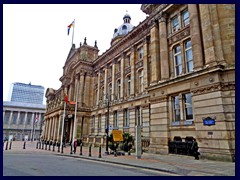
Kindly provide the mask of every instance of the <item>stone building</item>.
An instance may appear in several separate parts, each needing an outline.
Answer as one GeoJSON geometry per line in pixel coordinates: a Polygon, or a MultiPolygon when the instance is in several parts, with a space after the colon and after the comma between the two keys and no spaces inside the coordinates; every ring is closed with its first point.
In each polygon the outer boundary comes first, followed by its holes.
{"type": "Polygon", "coordinates": [[[43,129],[44,129],[44,117],[45,109],[46,105],[40,104],[25,103],[21,102],[4,101],[3,104],[3,137],[4,139],[13,140],[39,140],[41,134],[43,129]]]}
{"type": "MultiPolygon", "coordinates": [[[[76,130],[74,136],[78,138],[82,138],[84,142],[96,145],[105,144],[105,128],[109,118],[109,125],[114,129],[119,129],[134,135],[136,125],[141,126],[142,130],[142,139],[150,142],[147,151],[162,154],[169,154],[169,143],[177,139],[184,141],[188,137],[194,137],[197,141],[202,158],[230,161],[234,161],[235,157],[235,5],[230,4],[143,4],[140,9],[147,14],[147,18],[137,26],[133,27],[130,22],[132,16],[125,14],[123,24],[114,30],[111,47],[99,57],[97,43],[93,46],[88,45],[86,40],[77,48],[73,45],[66,60],[61,78],[62,86],[56,90],[48,88],[46,93],[47,103],[47,110],[45,115],[46,123],[44,138],[48,140],[57,141],[61,140],[62,123],[63,119],[64,95],[68,94],[69,100],[74,102],[77,97],[76,130]]],[[[75,106],[68,103],[64,125],[64,135],[67,142],[72,140],[75,106]]]]}

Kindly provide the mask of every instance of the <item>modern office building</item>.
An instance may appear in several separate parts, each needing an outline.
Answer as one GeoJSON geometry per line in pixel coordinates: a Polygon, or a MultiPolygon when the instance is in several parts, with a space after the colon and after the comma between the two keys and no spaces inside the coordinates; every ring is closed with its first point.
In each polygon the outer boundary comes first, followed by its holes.
{"type": "Polygon", "coordinates": [[[35,85],[31,85],[31,83],[27,84],[16,82],[17,83],[13,83],[12,90],[11,101],[16,102],[30,103],[37,104],[43,104],[44,92],[44,88],[43,86],[35,85]]]}
{"type": "Polygon", "coordinates": [[[39,139],[43,129],[44,123],[44,116],[46,105],[43,105],[44,91],[44,86],[35,85],[20,83],[13,83],[12,90],[10,91],[11,101],[3,101],[3,138],[10,140],[34,140],[39,139]]]}
{"type": "MultiPolygon", "coordinates": [[[[235,4],[143,4],[140,9],[148,15],[145,20],[135,27],[131,26],[131,16],[127,13],[123,18],[123,24],[114,30],[110,48],[99,57],[97,44],[89,46],[85,37],[84,43],[78,47],[72,46],[63,68],[63,74],[60,78],[62,85],[58,90],[48,88],[46,92],[47,104],[45,118],[45,131],[43,135],[45,140],[56,141],[60,142],[63,133],[67,141],[71,141],[73,137],[82,138],[84,142],[96,145],[105,145],[106,141],[105,129],[109,126],[129,133],[135,136],[137,126],[141,128],[142,141],[148,141],[149,146],[144,148],[150,152],[160,154],[172,153],[171,143],[180,142],[186,142],[193,138],[197,141],[202,158],[227,161],[235,161],[235,4]],[[77,101],[77,109],[75,115],[75,106],[68,104],[64,112],[64,98],[67,93],[69,101],[77,101]],[[76,115],[76,123],[73,122],[76,115]],[[74,125],[76,129],[73,135],[74,125]]],[[[175,153],[183,153],[180,148],[175,153]]]]}

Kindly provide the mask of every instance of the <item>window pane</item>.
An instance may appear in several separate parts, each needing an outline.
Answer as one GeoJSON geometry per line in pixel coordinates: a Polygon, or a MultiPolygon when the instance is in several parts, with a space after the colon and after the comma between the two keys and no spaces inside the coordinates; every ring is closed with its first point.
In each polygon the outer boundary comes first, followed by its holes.
{"type": "Polygon", "coordinates": [[[181,55],[177,55],[176,57],[175,55],[175,61],[176,65],[181,65],[182,63],[181,59],[181,55]]]}
{"type": "Polygon", "coordinates": [[[187,61],[192,60],[193,59],[192,50],[190,49],[191,50],[187,50],[186,53],[186,57],[187,61]]]}
{"type": "Polygon", "coordinates": [[[193,118],[192,103],[192,94],[188,93],[190,94],[185,94],[184,96],[185,104],[185,108],[186,120],[192,120],[193,118]]]}
{"type": "Polygon", "coordinates": [[[187,63],[187,68],[188,72],[189,72],[193,71],[193,61],[191,61],[187,63]]]}
{"type": "Polygon", "coordinates": [[[185,49],[189,48],[193,45],[191,45],[191,41],[187,41],[185,44],[185,49]]]}

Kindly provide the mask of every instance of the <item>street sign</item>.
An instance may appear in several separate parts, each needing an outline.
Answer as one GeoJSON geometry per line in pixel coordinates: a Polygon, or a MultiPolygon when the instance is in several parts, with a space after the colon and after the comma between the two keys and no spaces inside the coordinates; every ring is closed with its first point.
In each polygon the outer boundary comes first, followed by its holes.
{"type": "Polygon", "coordinates": [[[206,117],[208,118],[204,118],[203,121],[203,125],[212,126],[210,125],[215,125],[215,119],[214,119],[210,117],[206,117]]]}
{"type": "Polygon", "coordinates": [[[113,137],[113,141],[116,141],[114,142],[119,141],[123,141],[123,137],[122,132],[121,130],[112,130],[113,137]]]}

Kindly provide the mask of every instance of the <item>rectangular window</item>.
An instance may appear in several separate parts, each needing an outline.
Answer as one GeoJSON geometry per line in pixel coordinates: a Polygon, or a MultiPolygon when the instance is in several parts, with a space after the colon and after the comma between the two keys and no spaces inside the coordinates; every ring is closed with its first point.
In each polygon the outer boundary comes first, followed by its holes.
{"type": "Polygon", "coordinates": [[[10,111],[6,111],[5,114],[5,124],[9,124],[10,118],[10,111]]]}
{"type": "Polygon", "coordinates": [[[172,26],[173,32],[175,32],[179,30],[179,23],[178,16],[175,16],[172,20],[172,26]]]}
{"type": "Polygon", "coordinates": [[[180,107],[179,96],[174,96],[173,99],[173,119],[174,117],[173,121],[176,122],[176,121],[180,121],[180,107]]]}
{"type": "Polygon", "coordinates": [[[98,117],[98,129],[101,129],[101,114],[99,114],[98,117]]]}
{"type": "Polygon", "coordinates": [[[190,93],[186,94],[184,94],[183,97],[184,101],[185,113],[184,111],[185,116],[185,120],[193,120],[193,116],[192,105],[192,94],[190,93]]]}
{"type": "Polygon", "coordinates": [[[131,90],[131,76],[128,76],[127,79],[127,96],[130,96],[131,90]]]}
{"type": "Polygon", "coordinates": [[[181,50],[180,46],[176,46],[174,49],[174,61],[175,71],[175,75],[177,76],[181,74],[182,74],[182,61],[181,54],[181,50]]]}
{"type": "Polygon", "coordinates": [[[189,14],[188,10],[185,10],[184,12],[183,10],[182,17],[184,27],[188,25],[189,23],[189,14]]]}
{"type": "Polygon", "coordinates": [[[21,126],[23,123],[24,125],[25,113],[20,113],[20,122],[21,126]]]}
{"type": "Polygon", "coordinates": [[[93,114],[92,119],[92,128],[95,128],[95,116],[93,114]]]}
{"type": "Polygon", "coordinates": [[[32,114],[33,113],[28,113],[27,116],[27,125],[30,125],[31,124],[32,114]]]}
{"type": "Polygon", "coordinates": [[[143,48],[141,47],[138,51],[138,60],[142,60],[143,58],[143,48]]]}
{"type": "Polygon", "coordinates": [[[118,127],[118,112],[116,111],[114,111],[114,127],[118,127]]]}
{"type": "Polygon", "coordinates": [[[124,109],[124,127],[129,127],[129,110],[128,109],[124,109]]]}
{"type": "Polygon", "coordinates": [[[13,124],[17,124],[17,120],[18,112],[13,112],[13,124]]]}
{"type": "Polygon", "coordinates": [[[185,43],[185,53],[187,72],[189,72],[193,71],[193,58],[192,45],[190,40],[186,42],[185,43]]]}

